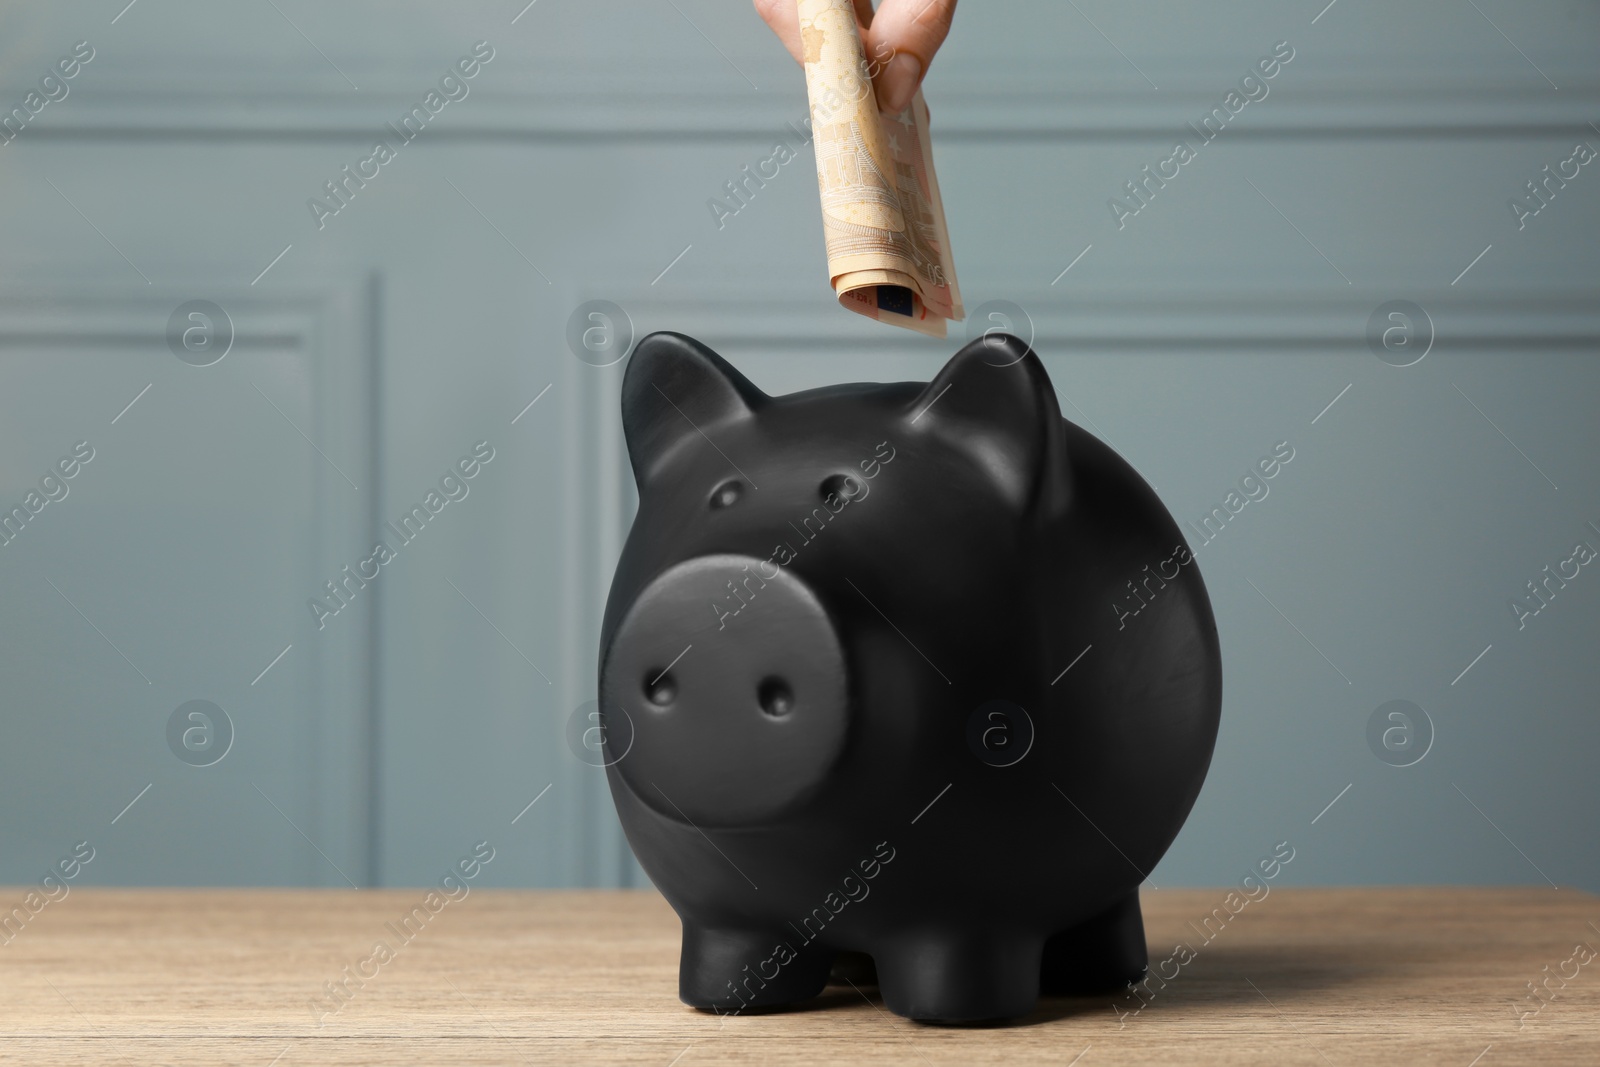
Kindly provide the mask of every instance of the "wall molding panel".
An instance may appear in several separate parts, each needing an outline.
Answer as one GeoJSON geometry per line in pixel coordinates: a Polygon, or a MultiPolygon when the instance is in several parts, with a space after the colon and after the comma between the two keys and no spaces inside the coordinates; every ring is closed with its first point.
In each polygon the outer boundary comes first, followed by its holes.
{"type": "MultiPolygon", "coordinates": [[[[228,616],[297,607],[276,646],[260,648],[260,663],[239,666],[237,683],[195,682],[216,667],[171,648],[169,661],[144,664],[158,691],[197,685],[232,717],[238,746],[203,784],[222,788],[228,804],[261,805],[262,797],[231,776],[263,742],[306,755],[305,761],[284,767],[274,802],[293,817],[293,831],[265,805],[257,813],[262,824],[290,834],[288,867],[249,876],[258,881],[276,876],[295,884],[344,885],[340,870],[360,884],[371,885],[376,596],[352,605],[335,640],[319,640],[301,603],[344,564],[371,533],[378,458],[375,441],[371,319],[376,281],[355,276],[256,288],[218,284],[204,273],[167,272],[159,285],[134,289],[107,279],[95,264],[74,269],[59,263],[13,271],[0,296],[0,359],[16,401],[49,378],[25,372],[25,364],[43,372],[52,361],[92,361],[106,373],[82,384],[107,400],[83,406],[71,421],[112,456],[124,480],[147,482],[153,475],[139,445],[145,416],[176,420],[169,428],[182,436],[185,412],[163,413],[164,394],[205,395],[209,406],[236,408],[241,419],[280,420],[250,388],[278,390],[254,365],[263,357],[290,360],[307,383],[311,416],[297,427],[370,492],[362,498],[320,459],[298,505],[314,518],[310,530],[296,530],[311,552],[291,588],[258,591],[257,602],[208,603],[203,590],[183,590],[226,628],[228,616]],[[173,356],[166,337],[169,315],[197,294],[224,307],[233,325],[232,347],[213,368],[188,367],[173,356]],[[256,688],[251,678],[287,644],[293,648],[273,666],[276,677],[256,688]],[[124,419],[115,408],[131,398],[144,403],[144,412],[130,405],[124,419]],[[215,367],[214,390],[193,391],[215,367]],[[327,855],[322,859],[298,834],[302,831],[327,855]],[[131,382],[109,399],[112,380],[131,382]],[[262,699],[273,713],[256,710],[262,699]]],[[[137,836],[146,859],[179,880],[229,882],[227,867],[212,867],[207,856],[172,852],[174,841],[160,826],[146,831],[131,818],[124,832],[137,836]]],[[[113,513],[116,521],[159,525],[175,506],[204,516],[221,501],[174,499],[162,491],[140,490],[113,513]]],[[[129,781],[143,773],[158,804],[196,775],[162,750],[147,761],[138,745],[130,751],[129,781]]],[[[303,443],[287,425],[266,421],[287,458],[303,443]]],[[[157,630],[177,605],[153,604],[143,626],[157,630]]],[[[20,881],[30,872],[3,866],[0,880],[20,881]]],[[[71,717],[89,710],[68,705],[60,713],[71,717]]],[[[18,555],[0,561],[31,569],[18,555]]],[[[96,500],[85,480],[78,494],[96,500]]],[[[80,534],[57,527],[49,537],[80,534]]],[[[194,438],[195,449],[208,447],[204,435],[194,438]]]]}

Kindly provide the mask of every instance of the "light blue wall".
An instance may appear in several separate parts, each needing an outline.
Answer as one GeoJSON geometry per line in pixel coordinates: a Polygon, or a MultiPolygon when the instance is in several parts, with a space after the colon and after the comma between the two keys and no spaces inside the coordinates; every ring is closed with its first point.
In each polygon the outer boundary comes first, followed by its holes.
{"type": "MultiPolygon", "coordinates": [[[[673,328],[701,336],[772,393],[848,380],[929,378],[958,345],[888,332],[831,306],[808,149],[720,230],[705,202],[806,110],[801,74],[741,0],[463,3],[95,3],[17,7],[0,39],[0,106],[11,107],[80,39],[95,56],[0,152],[0,503],[10,507],[80,440],[96,455],[0,554],[0,882],[30,882],[81,839],[97,849],[81,879],[104,884],[411,884],[430,881],[481,838],[498,849],[484,879],[499,885],[638,884],[600,775],[568,752],[565,722],[591,693],[598,615],[632,502],[615,409],[621,367],[588,367],[566,348],[566,318],[590,298],[622,304],[638,331],[673,328]],[[480,440],[495,454],[454,501],[320,632],[305,603],[480,440]],[[320,230],[306,203],[481,39],[496,50],[470,87],[320,230]],[[225,359],[202,369],[178,360],[164,337],[174,308],[200,298],[226,309],[236,339],[225,359]],[[166,740],[173,709],[198,698],[221,706],[236,735],[225,758],[206,768],[180,762],[166,740]]],[[[1152,879],[1158,886],[1230,882],[1281,839],[1298,849],[1284,879],[1300,883],[1523,882],[1600,887],[1599,573],[1587,567],[1521,630],[1507,602],[1581,538],[1600,548],[1600,362],[1600,164],[1587,165],[1521,230],[1506,201],[1581,141],[1600,149],[1600,14],[1592,4],[1238,0],[1215,4],[966,2],[927,86],[956,263],[969,310],[997,298],[1021,305],[1069,416],[1112,442],[1156,487],[1180,522],[1197,522],[1280,440],[1296,457],[1198,556],[1218,615],[1226,666],[1224,721],[1211,774],[1188,826],[1152,879]],[[1214,141],[1119,229],[1107,203],[1283,39],[1296,56],[1214,141]],[[1368,316],[1391,299],[1424,307],[1436,338],[1421,363],[1397,369],[1368,350],[1368,316]],[[1395,698],[1422,706],[1437,736],[1420,764],[1395,769],[1368,748],[1368,717],[1395,698]]]]}

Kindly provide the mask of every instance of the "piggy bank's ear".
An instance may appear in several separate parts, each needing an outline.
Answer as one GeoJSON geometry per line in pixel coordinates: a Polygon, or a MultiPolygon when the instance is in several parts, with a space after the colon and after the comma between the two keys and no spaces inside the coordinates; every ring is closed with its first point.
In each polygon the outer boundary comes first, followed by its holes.
{"type": "Polygon", "coordinates": [[[636,480],[642,487],[663,459],[681,439],[709,434],[717,425],[753,414],[767,399],[759,389],[711,349],[684,335],[659,331],[642,339],[631,356],[620,394],[623,426],[636,480]]]}
{"type": "Polygon", "coordinates": [[[997,332],[984,335],[961,349],[904,412],[903,419],[911,433],[937,434],[949,444],[971,456],[1019,511],[1041,508],[1052,509],[1064,502],[1065,477],[1063,420],[1052,384],[1040,360],[1024,342],[1013,336],[997,332]]]}

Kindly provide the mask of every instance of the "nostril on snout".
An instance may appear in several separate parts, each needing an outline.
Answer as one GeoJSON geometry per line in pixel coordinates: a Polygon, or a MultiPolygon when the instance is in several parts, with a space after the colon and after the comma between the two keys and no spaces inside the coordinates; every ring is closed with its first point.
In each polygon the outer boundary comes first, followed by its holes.
{"type": "Polygon", "coordinates": [[[647,673],[643,685],[645,696],[650,703],[658,707],[665,707],[675,699],[677,689],[675,680],[667,670],[653,669],[647,673]]]}
{"type": "Polygon", "coordinates": [[[762,681],[758,688],[758,701],[762,711],[773,718],[780,718],[792,711],[794,704],[793,694],[788,685],[782,678],[771,676],[762,681]]]}
{"type": "Polygon", "coordinates": [[[841,501],[850,501],[864,492],[862,485],[852,474],[834,474],[825,479],[820,485],[820,495],[824,502],[828,501],[830,497],[835,497],[841,501]]]}

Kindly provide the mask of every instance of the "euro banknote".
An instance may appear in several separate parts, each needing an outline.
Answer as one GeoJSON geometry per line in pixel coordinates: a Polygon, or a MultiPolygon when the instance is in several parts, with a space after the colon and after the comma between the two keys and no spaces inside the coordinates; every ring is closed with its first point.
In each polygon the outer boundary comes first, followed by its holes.
{"type": "Polygon", "coordinates": [[[871,81],[873,65],[868,62],[850,0],[802,0],[798,5],[830,281],[842,307],[881,321],[944,338],[947,321],[964,318],[932,155],[928,110],[920,88],[904,111],[895,115],[879,112],[871,81]]]}

